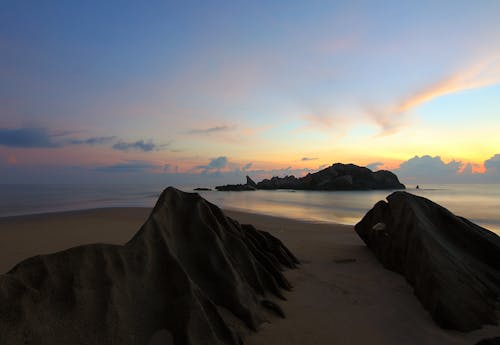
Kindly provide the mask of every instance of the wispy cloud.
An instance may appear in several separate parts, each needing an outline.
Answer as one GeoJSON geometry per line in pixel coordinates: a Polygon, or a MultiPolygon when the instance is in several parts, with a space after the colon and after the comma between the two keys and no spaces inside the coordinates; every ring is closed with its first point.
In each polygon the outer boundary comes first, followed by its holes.
{"type": "Polygon", "coordinates": [[[500,56],[494,58],[482,61],[466,69],[457,72],[449,76],[437,81],[410,95],[399,103],[396,108],[396,112],[404,112],[441,96],[467,90],[489,86],[500,82],[500,56]]]}
{"type": "Polygon", "coordinates": [[[113,173],[138,173],[150,171],[154,170],[158,168],[158,166],[149,162],[145,161],[137,160],[131,160],[120,163],[104,166],[97,167],[95,170],[97,171],[113,173]]]}
{"type": "Polygon", "coordinates": [[[253,164],[254,163],[250,162],[246,164],[242,167],[242,171],[246,171],[250,169],[253,164]]]}
{"type": "Polygon", "coordinates": [[[137,140],[139,141],[131,142],[119,141],[112,146],[113,149],[121,151],[129,151],[133,150],[146,152],[162,150],[168,146],[168,144],[164,144],[160,145],[156,144],[151,140],[147,141],[141,140],[137,140]]]}
{"type": "Polygon", "coordinates": [[[116,138],[115,136],[106,136],[102,137],[94,137],[83,139],[71,139],[67,141],[69,144],[76,145],[92,145],[90,146],[99,145],[105,145],[110,143],[117,139],[116,138]]]}
{"type": "Polygon", "coordinates": [[[302,156],[301,161],[311,161],[316,160],[319,158],[315,157],[303,157],[302,156]]]}
{"type": "Polygon", "coordinates": [[[365,106],[365,112],[370,118],[382,128],[381,136],[388,135],[395,133],[403,127],[410,124],[412,120],[410,110],[435,99],[446,95],[464,91],[488,86],[500,83],[500,55],[479,62],[445,77],[439,79],[403,97],[398,101],[391,105],[381,107],[371,106],[365,106]]]}
{"type": "Polygon", "coordinates": [[[234,126],[220,125],[222,126],[217,126],[201,129],[193,129],[187,132],[190,134],[208,134],[231,131],[235,129],[235,127],[234,126]]]}

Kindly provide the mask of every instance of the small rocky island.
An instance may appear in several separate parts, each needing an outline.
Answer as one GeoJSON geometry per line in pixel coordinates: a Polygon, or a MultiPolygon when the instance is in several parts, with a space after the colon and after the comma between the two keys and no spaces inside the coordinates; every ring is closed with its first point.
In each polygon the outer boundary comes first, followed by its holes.
{"type": "MultiPolygon", "coordinates": [[[[414,293],[436,322],[442,328],[463,331],[475,330],[486,324],[498,324],[498,318],[500,290],[500,237],[493,233],[461,217],[455,215],[443,207],[425,198],[399,191],[393,193],[387,197],[388,202],[379,201],[354,228],[356,232],[386,268],[404,275],[414,289],[414,293]]],[[[485,340],[483,344],[493,343],[485,340]]]]}
{"type": "Polygon", "coordinates": [[[350,164],[336,163],[329,167],[314,173],[310,173],[303,177],[298,178],[292,175],[283,177],[273,177],[256,183],[247,175],[247,184],[216,186],[217,191],[242,191],[265,190],[287,189],[296,190],[382,190],[405,189],[405,185],[400,182],[395,174],[386,170],[381,170],[374,172],[368,168],[350,164]]]}

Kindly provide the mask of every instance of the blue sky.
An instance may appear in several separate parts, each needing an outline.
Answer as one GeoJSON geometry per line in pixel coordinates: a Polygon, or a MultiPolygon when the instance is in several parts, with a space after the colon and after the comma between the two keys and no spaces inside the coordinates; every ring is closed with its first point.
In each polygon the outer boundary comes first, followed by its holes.
{"type": "MultiPolygon", "coordinates": [[[[381,162],[380,168],[395,169],[416,156],[438,157],[445,166],[454,160],[461,164],[449,177],[461,181],[495,181],[493,169],[484,164],[500,152],[500,48],[499,1],[425,1],[419,2],[377,1],[199,2],[153,1],[145,3],[126,1],[1,1],[0,8],[0,178],[7,182],[30,181],[30,171],[45,170],[48,179],[60,180],[61,171],[68,181],[84,178],[107,181],[110,172],[132,180],[173,179],[174,170],[165,171],[164,166],[175,167],[176,180],[209,178],[201,167],[223,156],[227,165],[212,169],[211,173],[239,175],[249,163],[257,176],[289,171],[300,174],[334,162],[351,162],[362,165],[381,162]],[[116,168],[129,164],[137,168],[131,170],[116,168]],[[463,173],[470,164],[473,174],[463,173]]],[[[430,168],[424,177],[405,171],[408,180],[437,178],[430,168]]]]}

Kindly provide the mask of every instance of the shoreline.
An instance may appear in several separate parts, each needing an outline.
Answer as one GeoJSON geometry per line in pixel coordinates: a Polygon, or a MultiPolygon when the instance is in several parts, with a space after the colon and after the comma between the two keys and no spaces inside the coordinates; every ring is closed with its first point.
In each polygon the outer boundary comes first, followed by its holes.
{"type": "MultiPolygon", "coordinates": [[[[288,301],[279,302],[286,316],[282,319],[270,314],[265,317],[270,321],[261,324],[257,333],[252,332],[244,327],[238,327],[244,336],[245,344],[254,345],[274,344],[290,345],[327,344],[352,345],[365,343],[385,345],[389,344],[408,345],[428,343],[462,345],[472,345],[481,339],[500,335],[500,326],[486,326],[479,330],[468,333],[439,329],[414,295],[411,287],[401,275],[387,270],[380,264],[349,225],[312,223],[285,218],[225,209],[225,214],[241,223],[251,224],[276,236],[297,256],[301,263],[298,269],[283,271],[293,286],[292,292],[283,292],[288,301]]],[[[151,208],[130,207],[122,208],[118,207],[7,217],[0,218],[0,274],[5,273],[22,260],[37,254],[46,254],[83,244],[96,243],[124,244],[134,235],[149,215],[151,208]]]]}
{"type": "MultiPolygon", "coordinates": [[[[96,207],[76,209],[64,210],[44,211],[32,213],[8,215],[0,216],[0,223],[4,220],[12,220],[26,218],[31,218],[58,215],[68,215],[93,212],[95,211],[108,210],[125,210],[129,209],[136,210],[152,210],[153,206],[149,207],[141,206],[110,206],[108,207],[96,207]]],[[[353,226],[356,225],[325,220],[305,219],[297,219],[288,217],[261,213],[257,212],[248,211],[244,209],[235,207],[233,208],[221,208],[224,212],[238,214],[246,214],[250,215],[281,219],[285,219],[298,222],[312,224],[336,225],[349,226],[353,226]]]]}

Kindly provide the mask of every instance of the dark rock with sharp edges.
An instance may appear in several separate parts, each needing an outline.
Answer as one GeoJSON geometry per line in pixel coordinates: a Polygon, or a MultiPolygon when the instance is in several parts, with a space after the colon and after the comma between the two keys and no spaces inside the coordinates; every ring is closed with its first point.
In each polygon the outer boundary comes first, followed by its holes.
{"type": "MultiPolygon", "coordinates": [[[[241,337],[223,318],[222,309],[230,312],[250,329],[255,330],[264,319],[264,308],[270,308],[268,301],[270,295],[282,297],[281,289],[290,289],[290,284],[282,273],[283,267],[296,267],[298,261],[278,239],[249,225],[242,225],[227,216],[216,206],[208,202],[195,193],[185,193],[170,187],[163,192],[146,222],[129,242],[122,246],[102,244],[85,245],[48,255],[35,256],[20,263],[7,273],[0,276],[0,344],[52,345],[56,344],[89,345],[171,343],[178,345],[191,344],[241,344],[241,337]]],[[[276,305],[273,310],[282,310],[276,305]]]]}
{"type": "Polygon", "coordinates": [[[500,237],[462,217],[456,216],[446,209],[427,199],[404,192],[395,192],[387,197],[388,202],[379,201],[354,228],[357,233],[385,267],[404,275],[409,283],[413,286],[415,294],[440,327],[461,331],[469,331],[480,328],[483,324],[497,324],[497,314],[500,292],[500,237]]]}
{"type": "Polygon", "coordinates": [[[298,178],[292,175],[283,177],[277,177],[275,176],[270,179],[265,179],[257,183],[247,176],[247,183],[245,184],[219,186],[215,188],[220,191],[244,191],[257,189],[262,190],[290,189],[293,190],[378,190],[405,189],[405,187],[392,172],[384,170],[373,172],[370,169],[352,164],[346,164],[336,163],[331,166],[320,171],[308,174],[304,177],[298,178]]]}

